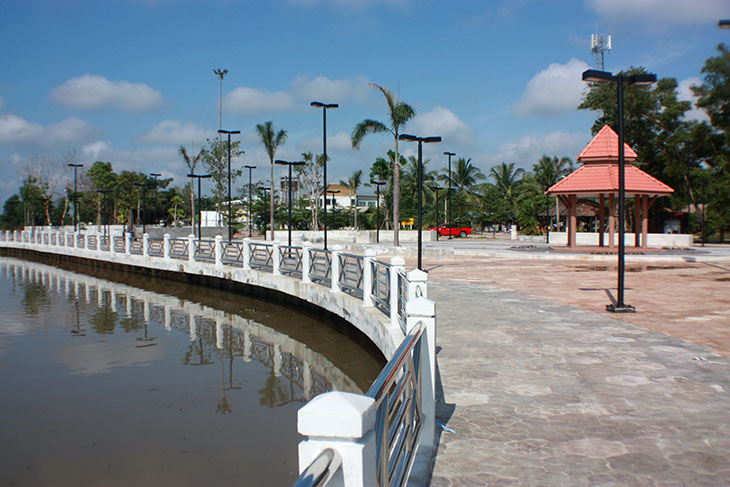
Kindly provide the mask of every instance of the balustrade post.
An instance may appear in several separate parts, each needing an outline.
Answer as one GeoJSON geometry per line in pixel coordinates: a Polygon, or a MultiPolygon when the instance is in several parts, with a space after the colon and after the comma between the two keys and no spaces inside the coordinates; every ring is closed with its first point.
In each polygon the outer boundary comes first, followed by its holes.
{"type": "Polygon", "coordinates": [[[223,239],[221,235],[216,235],[214,244],[215,258],[215,264],[216,268],[222,268],[223,264],[222,262],[223,248],[223,239]]]}
{"type": "Polygon", "coordinates": [[[145,233],[143,234],[142,249],[142,253],[143,257],[149,257],[149,234],[145,233]]]}
{"type": "Polygon", "coordinates": [[[408,284],[407,287],[407,302],[415,299],[421,297],[427,298],[427,273],[419,269],[415,269],[407,273],[408,284]]]}
{"type": "Polygon", "coordinates": [[[306,283],[312,283],[309,273],[311,265],[311,253],[310,253],[312,246],[312,242],[302,242],[302,281],[306,283]]]}
{"type": "Polygon", "coordinates": [[[274,239],[272,247],[272,273],[276,275],[280,275],[280,253],[281,241],[275,240],[274,239]]]}
{"type": "Polygon", "coordinates": [[[395,327],[399,327],[398,307],[399,309],[399,296],[400,292],[398,280],[398,273],[405,270],[405,260],[401,257],[398,256],[391,258],[390,275],[390,310],[391,326],[395,327]]]}
{"type": "Polygon", "coordinates": [[[191,234],[188,237],[188,261],[191,262],[195,262],[195,235],[191,234]]]}
{"type": "Polygon", "coordinates": [[[420,353],[420,365],[421,377],[419,378],[421,386],[421,403],[423,418],[423,427],[419,441],[419,447],[434,448],[435,434],[435,390],[436,370],[435,366],[436,354],[436,316],[435,303],[424,297],[418,297],[406,303],[406,327],[409,332],[418,322],[423,322],[424,330],[421,340],[420,353]]]}
{"type": "Polygon", "coordinates": [[[131,252],[132,234],[128,231],[125,235],[125,252],[126,254],[130,254],[131,252]]]}
{"type": "Polygon", "coordinates": [[[340,245],[334,245],[331,254],[331,271],[330,275],[331,279],[331,291],[335,293],[341,292],[339,284],[340,264],[340,257],[342,246],[340,245]]]}
{"type": "Polygon", "coordinates": [[[250,260],[251,252],[250,248],[251,238],[244,238],[243,243],[243,250],[242,254],[243,264],[243,269],[249,271],[247,270],[251,270],[250,265],[250,260]]]}
{"type": "Polygon", "coordinates": [[[326,448],[330,448],[338,452],[342,460],[341,469],[328,485],[340,487],[359,487],[376,485],[377,460],[376,443],[374,429],[376,414],[374,399],[363,395],[343,392],[328,392],[315,397],[298,411],[298,432],[309,438],[299,443],[299,472],[303,472],[316,457],[326,448]]]}
{"type": "Polygon", "coordinates": [[[372,263],[376,254],[375,249],[366,249],[363,261],[363,306],[373,306],[372,295],[372,284],[373,280],[372,267],[372,263]]]}
{"type": "Polygon", "coordinates": [[[170,234],[166,233],[163,237],[163,259],[169,260],[170,258],[170,241],[171,237],[170,234]]]}

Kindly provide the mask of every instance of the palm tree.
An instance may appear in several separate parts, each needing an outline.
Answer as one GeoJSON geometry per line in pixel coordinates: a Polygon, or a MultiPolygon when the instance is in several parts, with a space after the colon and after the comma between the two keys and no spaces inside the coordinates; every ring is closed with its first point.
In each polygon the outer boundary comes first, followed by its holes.
{"type": "MultiPolygon", "coordinates": [[[[184,146],[181,145],[178,151],[180,155],[184,160],[189,170],[189,174],[194,174],[196,166],[204,154],[206,149],[201,148],[200,152],[193,158],[190,157],[186,150],[184,146]]],[[[192,183],[190,186],[191,194],[190,193],[191,208],[191,228],[194,229],[195,227],[195,203],[194,186],[192,183]]]]}
{"type": "Polygon", "coordinates": [[[354,228],[357,229],[357,218],[358,214],[357,195],[357,191],[358,187],[362,185],[362,170],[357,170],[351,175],[347,181],[341,180],[340,184],[348,188],[353,193],[354,197],[354,228]]]}
{"type": "Polygon", "coordinates": [[[520,178],[524,171],[523,169],[515,169],[515,163],[511,163],[507,164],[503,162],[498,166],[491,168],[490,173],[490,177],[495,180],[495,184],[499,192],[505,200],[509,203],[510,207],[514,210],[515,200],[517,196],[518,188],[520,182],[520,178]]]}
{"type": "MultiPolygon", "coordinates": [[[[372,83],[370,85],[381,91],[385,98],[389,108],[390,125],[387,125],[376,120],[366,119],[357,124],[353,130],[351,136],[352,149],[358,149],[363,138],[367,135],[373,133],[389,133],[393,135],[395,143],[395,154],[394,161],[399,161],[398,138],[401,128],[415,115],[415,111],[410,105],[395,98],[392,93],[388,88],[372,83]]],[[[394,163],[393,168],[393,211],[394,245],[399,247],[399,237],[398,237],[400,210],[400,170],[399,165],[394,163]]]]}
{"type": "MultiPolygon", "coordinates": [[[[486,180],[486,177],[478,167],[474,166],[471,162],[471,158],[468,159],[460,158],[455,161],[455,165],[451,174],[451,182],[453,187],[458,191],[465,191],[471,193],[473,192],[473,187],[482,181],[486,180]]],[[[449,178],[447,172],[441,175],[441,179],[448,182],[449,178]]]]}
{"type": "Polygon", "coordinates": [[[263,124],[258,124],[256,126],[261,142],[264,146],[267,153],[270,159],[271,169],[270,214],[271,237],[274,241],[274,195],[275,191],[274,176],[274,164],[275,154],[278,148],[286,142],[287,136],[286,130],[279,130],[277,133],[272,121],[268,121],[263,124]]]}

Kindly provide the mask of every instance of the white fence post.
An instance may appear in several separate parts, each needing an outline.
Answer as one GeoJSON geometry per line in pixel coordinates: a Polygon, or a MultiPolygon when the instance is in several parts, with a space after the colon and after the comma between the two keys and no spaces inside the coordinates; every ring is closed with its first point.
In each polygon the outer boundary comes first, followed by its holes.
{"type": "Polygon", "coordinates": [[[275,276],[280,274],[280,247],[282,242],[274,239],[272,246],[272,272],[275,276]]]}
{"type": "Polygon", "coordinates": [[[303,472],[323,449],[332,448],[338,452],[342,460],[342,474],[334,477],[328,485],[339,487],[360,487],[376,485],[377,457],[374,428],[376,413],[374,399],[363,395],[341,392],[328,392],[315,397],[298,411],[298,432],[309,438],[299,443],[299,472],[303,472]]]}
{"type": "Polygon", "coordinates": [[[223,264],[222,263],[222,245],[223,239],[221,235],[217,235],[215,238],[215,266],[218,268],[222,268],[223,264]]]}
{"type": "Polygon", "coordinates": [[[191,234],[188,237],[188,261],[191,262],[195,262],[195,235],[191,234]]]}
{"type": "Polygon", "coordinates": [[[132,236],[130,232],[127,232],[125,236],[125,252],[126,254],[130,254],[131,246],[131,242],[132,236]]]}
{"type": "Polygon", "coordinates": [[[406,311],[407,317],[406,326],[408,331],[419,322],[423,322],[425,329],[421,339],[420,366],[421,374],[421,396],[423,419],[423,427],[419,441],[419,447],[433,448],[435,436],[435,396],[436,322],[436,316],[435,303],[423,296],[406,302],[406,311]]]}
{"type": "Polygon", "coordinates": [[[170,258],[170,238],[171,238],[170,234],[165,233],[163,237],[163,258],[169,260],[170,258]]]}
{"type": "Polygon", "coordinates": [[[366,249],[363,261],[363,302],[364,306],[373,306],[372,295],[372,284],[373,280],[372,269],[372,262],[376,254],[375,249],[366,249]]]}
{"type": "Polygon", "coordinates": [[[339,283],[340,265],[340,254],[342,249],[342,245],[334,245],[331,254],[331,288],[332,292],[339,293],[340,291],[339,283]]]}
{"type": "Polygon", "coordinates": [[[302,247],[302,281],[306,283],[311,283],[311,279],[309,275],[309,272],[311,264],[311,256],[310,251],[312,246],[312,242],[303,242],[302,247]]]}
{"type": "Polygon", "coordinates": [[[251,238],[244,238],[243,243],[243,250],[242,254],[243,264],[243,270],[250,270],[250,257],[251,253],[250,246],[251,238]]]}
{"type": "Polygon", "coordinates": [[[408,282],[407,291],[407,301],[410,301],[420,297],[427,298],[427,273],[418,269],[415,269],[407,273],[408,282]]]}
{"type": "Polygon", "coordinates": [[[148,257],[149,255],[149,234],[145,233],[143,234],[142,249],[142,253],[144,257],[148,257]]]}
{"type": "Polygon", "coordinates": [[[398,256],[391,258],[390,275],[390,310],[391,326],[395,327],[399,327],[398,306],[399,308],[399,294],[400,292],[398,280],[398,275],[399,271],[404,271],[405,267],[405,262],[403,258],[398,256]]]}

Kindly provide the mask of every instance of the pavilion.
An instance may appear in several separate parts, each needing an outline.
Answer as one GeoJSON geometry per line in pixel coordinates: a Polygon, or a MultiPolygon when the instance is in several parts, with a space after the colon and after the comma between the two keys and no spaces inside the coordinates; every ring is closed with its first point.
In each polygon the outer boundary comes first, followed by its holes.
{"type": "MultiPolygon", "coordinates": [[[[606,231],[606,199],[608,203],[608,247],[612,248],[616,245],[617,221],[617,206],[619,190],[619,172],[618,135],[606,124],[583,150],[576,160],[583,164],[575,171],[548,189],[545,194],[558,197],[567,209],[567,247],[576,247],[577,207],[578,198],[597,198],[599,208],[598,243],[599,247],[604,247],[604,235],[606,231]]],[[[631,164],[638,158],[636,152],[624,143],[625,199],[634,198],[634,223],[635,247],[647,248],[648,220],[648,210],[658,197],[671,194],[674,189],[631,164]]]]}

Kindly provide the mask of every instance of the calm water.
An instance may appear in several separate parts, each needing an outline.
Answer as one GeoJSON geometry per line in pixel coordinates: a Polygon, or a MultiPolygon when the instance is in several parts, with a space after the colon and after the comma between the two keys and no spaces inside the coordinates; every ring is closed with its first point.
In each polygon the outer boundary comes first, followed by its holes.
{"type": "Polygon", "coordinates": [[[290,485],[297,477],[297,444],[302,438],[296,433],[296,412],[311,396],[332,389],[356,392],[365,391],[384,363],[381,358],[324,317],[227,292],[131,274],[92,271],[88,268],[61,268],[0,256],[0,486],[165,486],[290,485]]]}

